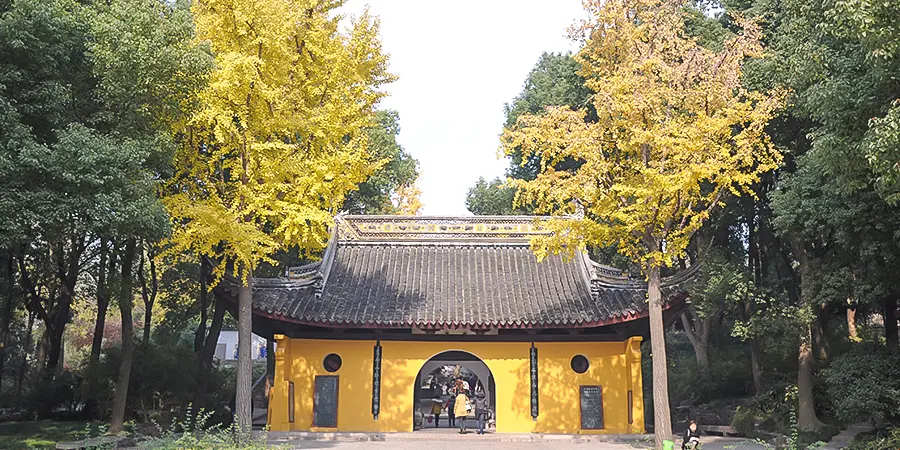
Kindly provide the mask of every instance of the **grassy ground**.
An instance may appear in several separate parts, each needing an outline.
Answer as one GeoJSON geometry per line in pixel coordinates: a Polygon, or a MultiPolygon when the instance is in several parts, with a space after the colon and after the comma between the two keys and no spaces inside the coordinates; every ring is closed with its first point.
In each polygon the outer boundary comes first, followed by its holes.
{"type": "Polygon", "coordinates": [[[57,442],[76,440],[83,437],[88,423],[83,421],[60,422],[52,421],[32,421],[30,422],[14,422],[0,423],[0,449],[39,449],[54,448],[57,442]]]}

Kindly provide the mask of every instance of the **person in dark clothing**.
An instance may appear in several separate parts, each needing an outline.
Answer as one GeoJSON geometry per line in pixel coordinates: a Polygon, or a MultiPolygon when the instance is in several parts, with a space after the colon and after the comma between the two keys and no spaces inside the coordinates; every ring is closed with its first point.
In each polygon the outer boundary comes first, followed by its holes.
{"type": "Polygon", "coordinates": [[[456,419],[454,410],[455,406],[456,396],[453,388],[449,392],[450,396],[446,406],[448,413],[448,417],[449,427],[451,428],[455,427],[456,423],[456,419]]]}
{"type": "Polygon", "coordinates": [[[682,450],[695,449],[699,444],[699,433],[697,430],[697,426],[696,422],[692,420],[689,425],[685,432],[682,446],[682,450]]]}
{"type": "Polygon", "coordinates": [[[483,435],[485,431],[485,424],[489,410],[489,406],[487,400],[483,394],[476,396],[474,408],[477,422],[477,434],[483,435]]]}

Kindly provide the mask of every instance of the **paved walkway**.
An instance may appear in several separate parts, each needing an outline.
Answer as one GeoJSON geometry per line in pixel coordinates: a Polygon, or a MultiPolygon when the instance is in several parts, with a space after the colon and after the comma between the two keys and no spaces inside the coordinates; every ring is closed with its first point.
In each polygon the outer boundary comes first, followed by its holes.
{"type": "MultiPolygon", "coordinates": [[[[450,429],[426,429],[412,433],[309,433],[297,432],[268,434],[269,442],[275,445],[284,445],[294,449],[377,449],[420,450],[424,448],[451,448],[455,450],[501,450],[535,449],[540,450],[584,449],[615,450],[652,449],[652,435],[560,435],[488,433],[482,436],[471,433],[462,436],[450,429]]],[[[764,446],[744,438],[704,436],[702,440],[704,450],[767,450],[764,446]]],[[[825,445],[824,450],[840,450],[851,444],[856,434],[872,429],[867,424],[849,426],[825,445]]],[[[680,439],[676,439],[676,449],[680,449],[680,439]]]]}
{"type": "MultiPolygon", "coordinates": [[[[485,450],[487,446],[492,450],[556,450],[571,449],[624,450],[649,449],[653,445],[643,436],[580,436],[558,435],[506,434],[489,434],[482,436],[474,434],[461,435],[453,433],[393,433],[374,436],[372,435],[344,433],[327,437],[328,440],[305,440],[314,437],[295,434],[270,433],[269,442],[273,445],[284,445],[293,449],[336,449],[340,450],[365,449],[375,449],[420,450],[424,448],[445,448],[450,447],[454,450],[485,450]]],[[[724,438],[711,436],[703,439],[704,450],[764,450],[764,447],[741,438],[724,438]]],[[[675,447],[680,448],[680,440],[675,447]]]]}

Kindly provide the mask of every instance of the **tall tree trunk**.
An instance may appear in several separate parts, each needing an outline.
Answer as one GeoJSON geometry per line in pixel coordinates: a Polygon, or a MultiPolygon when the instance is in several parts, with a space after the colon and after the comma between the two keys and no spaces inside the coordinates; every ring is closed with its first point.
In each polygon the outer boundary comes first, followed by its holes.
{"type": "Polygon", "coordinates": [[[65,325],[62,314],[56,314],[52,323],[52,326],[48,327],[47,334],[47,352],[45,370],[45,375],[52,378],[57,372],[62,355],[62,343],[64,335],[64,331],[65,325]]]}
{"type": "Polygon", "coordinates": [[[75,296],[75,289],[80,270],[80,260],[85,247],[85,236],[75,236],[68,242],[69,248],[66,254],[64,244],[60,244],[57,253],[56,261],[59,286],[58,297],[49,317],[50,319],[47,325],[47,334],[49,346],[45,369],[45,376],[53,378],[60,368],[60,362],[63,355],[63,340],[65,328],[69,320],[72,302],[75,296]]]}
{"type": "Polygon", "coordinates": [[[14,288],[14,275],[13,254],[11,251],[6,253],[6,282],[7,294],[0,319],[0,392],[2,392],[2,382],[5,364],[6,354],[6,347],[15,303],[14,288]]]}
{"type": "Polygon", "coordinates": [[[759,346],[757,341],[754,337],[749,340],[750,345],[751,361],[751,369],[755,393],[758,395],[763,392],[762,372],[760,362],[759,346]]]}
{"type": "Polygon", "coordinates": [[[214,309],[212,320],[202,349],[199,355],[199,363],[201,372],[193,402],[195,413],[205,408],[209,379],[212,369],[212,364],[219,335],[224,321],[225,307],[221,300],[215,300],[214,309]]]}
{"type": "Polygon", "coordinates": [[[132,309],[133,305],[133,287],[132,270],[136,248],[135,239],[128,239],[122,258],[122,264],[119,299],[119,307],[122,319],[122,357],[115,392],[109,431],[110,434],[117,434],[124,431],[124,426],[128,389],[134,353],[134,333],[132,309]]]}
{"type": "MultiPolygon", "coordinates": [[[[748,233],[748,266],[754,287],[759,287],[762,282],[762,261],[764,256],[760,250],[759,240],[761,235],[756,228],[762,223],[758,219],[757,199],[750,196],[744,196],[749,203],[746,214],[748,233]]],[[[751,336],[748,340],[751,360],[751,372],[753,380],[755,394],[759,395],[763,392],[762,371],[760,362],[759,347],[756,338],[751,336]]],[[[743,319],[747,321],[751,320],[755,308],[753,296],[745,294],[743,300],[743,319]]],[[[758,185],[753,191],[759,192],[758,185]]]]}
{"type": "Polygon", "coordinates": [[[852,300],[848,300],[848,306],[846,312],[846,316],[848,331],[848,337],[851,342],[859,342],[859,340],[856,319],[856,305],[852,300]]]}
{"type": "MultiPolygon", "coordinates": [[[[751,372],[753,380],[755,393],[758,395],[763,392],[763,388],[762,371],[760,361],[760,356],[758,340],[754,337],[750,337],[748,341],[750,349],[751,363],[751,372]]],[[[748,321],[752,318],[754,305],[752,300],[749,295],[745,295],[743,313],[743,320],[748,321]]]]}
{"type": "Polygon", "coordinates": [[[95,368],[99,361],[105,329],[105,321],[110,299],[109,289],[107,281],[108,275],[113,274],[116,266],[116,259],[114,255],[110,256],[105,244],[103,242],[100,254],[100,260],[98,270],[98,278],[96,295],[98,308],[92,340],[91,351],[89,357],[89,368],[95,368]]]}
{"type": "Polygon", "coordinates": [[[663,448],[663,441],[672,439],[671,413],[669,404],[666,351],[665,345],[664,326],[662,314],[663,300],[661,294],[661,280],[659,267],[653,266],[648,268],[648,287],[649,317],[652,352],[654,424],[655,447],[659,450],[663,448]]]}
{"type": "MultiPolygon", "coordinates": [[[[813,324],[807,324],[803,329],[800,339],[800,345],[798,355],[798,411],[797,416],[798,426],[801,431],[816,431],[824,425],[816,415],[813,391],[813,372],[814,368],[813,341],[813,324]]],[[[799,304],[816,307],[811,300],[812,290],[811,286],[812,276],[808,254],[803,243],[795,240],[795,254],[799,263],[800,281],[799,304]]]]}
{"type": "Polygon", "coordinates": [[[888,345],[894,346],[898,346],[897,308],[897,300],[895,296],[890,296],[884,300],[883,307],[883,312],[885,335],[888,345]]]}
{"type": "Polygon", "coordinates": [[[138,277],[141,287],[141,294],[144,306],[144,315],[142,344],[145,348],[149,346],[152,327],[152,313],[158,291],[158,282],[155,263],[155,256],[150,245],[146,245],[146,259],[149,259],[150,283],[149,287],[144,271],[145,267],[145,245],[141,244],[141,250],[138,277]]]}
{"type": "Polygon", "coordinates": [[[48,331],[45,326],[41,333],[38,341],[37,342],[37,346],[35,358],[35,364],[36,362],[38,372],[43,373],[45,370],[49,345],[48,331]]]}
{"type": "Polygon", "coordinates": [[[105,322],[110,300],[107,277],[114,273],[115,263],[115,256],[110,254],[110,250],[105,241],[101,241],[101,247],[98,268],[97,289],[96,293],[98,309],[92,339],[91,349],[86,372],[82,387],[82,400],[84,404],[83,412],[88,419],[93,419],[95,402],[94,388],[96,379],[95,372],[98,366],[105,329],[105,322]]]}
{"type": "Polygon", "coordinates": [[[813,346],[816,357],[821,361],[829,361],[830,349],[825,332],[827,325],[827,309],[823,306],[819,306],[817,309],[817,316],[812,325],[813,346]]]}
{"type": "Polygon", "coordinates": [[[23,390],[23,385],[25,377],[27,373],[28,363],[28,357],[33,350],[32,345],[34,320],[35,318],[35,312],[29,311],[28,321],[26,333],[26,337],[24,349],[17,379],[16,390],[17,394],[21,397],[23,390]]]}
{"type": "Polygon", "coordinates": [[[242,434],[248,435],[252,427],[251,411],[252,358],[251,352],[252,340],[252,312],[251,308],[252,276],[250,269],[246,267],[241,269],[242,279],[242,285],[239,289],[238,296],[239,305],[238,316],[238,361],[236,379],[236,388],[235,413],[237,420],[238,428],[242,434]]]}
{"type": "Polygon", "coordinates": [[[206,270],[207,264],[205,258],[200,257],[199,284],[200,321],[195,332],[194,347],[194,352],[199,355],[203,352],[207,326],[209,305],[208,300],[208,292],[206,278],[206,270]]]}
{"type": "Polygon", "coordinates": [[[687,307],[681,317],[682,324],[689,341],[693,347],[701,378],[707,380],[711,380],[711,373],[708,348],[709,334],[709,329],[711,325],[711,320],[709,317],[701,318],[692,307],[687,307]]]}
{"type": "Polygon", "coordinates": [[[801,340],[799,352],[798,367],[798,378],[797,382],[798,390],[798,411],[797,415],[798,427],[801,431],[816,431],[825,425],[818,418],[816,414],[813,393],[813,352],[811,340],[811,327],[807,326],[801,340]]]}

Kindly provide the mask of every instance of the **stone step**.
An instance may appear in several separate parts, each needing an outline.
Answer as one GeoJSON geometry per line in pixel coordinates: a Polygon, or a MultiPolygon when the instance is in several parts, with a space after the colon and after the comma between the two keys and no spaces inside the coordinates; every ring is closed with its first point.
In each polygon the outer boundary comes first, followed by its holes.
{"type": "MultiPolygon", "coordinates": [[[[470,440],[475,433],[472,429],[465,436],[449,429],[444,430],[421,431],[409,433],[363,433],[341,432],[326,433],[316,432],[268,432],[266,436],[270,445],[286,444],[299,441],[339,441],[349,442],[372,441],[419,441],[423,439],[441,441],[447,441],[470,440]]],[[[477,437],[481,441],[506,442],[556,442],[569,441],[574,443],[593,442],[622,443],[626,444],[652,442],[652,435],[611,435],[576,435],[513,433],[497,433],[488,431],[485,435],[477,437]]]]}

